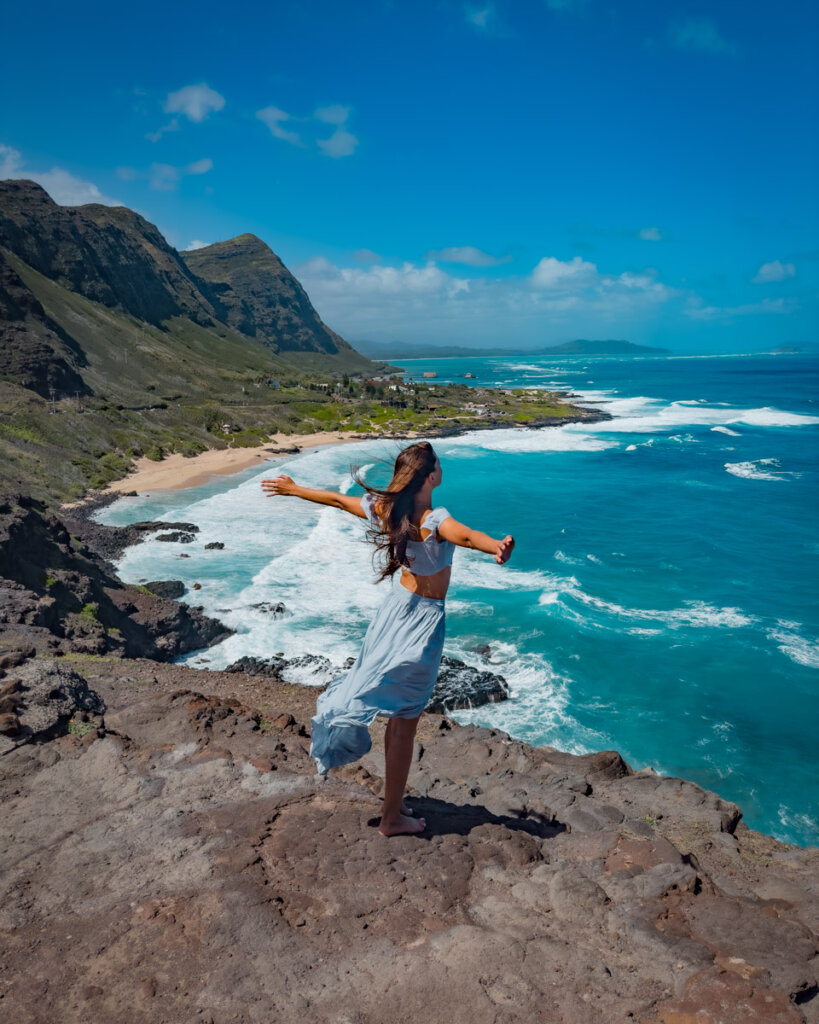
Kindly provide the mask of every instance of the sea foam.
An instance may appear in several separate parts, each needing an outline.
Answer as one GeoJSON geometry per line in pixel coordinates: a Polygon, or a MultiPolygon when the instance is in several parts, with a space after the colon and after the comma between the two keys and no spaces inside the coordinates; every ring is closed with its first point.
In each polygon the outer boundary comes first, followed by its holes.
{"type": "Polygon", "coordinates": [[[775,481],[783,481],[796,474],[781,471],[779,459],[774,458],[761,458],[761,459],[731,463],[725,463],[724,467],[728,473],[744,479],[775,481]]]}

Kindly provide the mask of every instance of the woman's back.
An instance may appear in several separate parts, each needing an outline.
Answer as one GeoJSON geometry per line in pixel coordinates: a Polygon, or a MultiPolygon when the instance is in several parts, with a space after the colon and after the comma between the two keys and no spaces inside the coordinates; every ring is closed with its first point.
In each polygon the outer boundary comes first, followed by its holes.
{"type": "MultiPolygon", "coordinates": [[[[416,576],[432,576],[451,566],[455,545],[439,536],[439,527],[445,519],[451,518],[447,509],[441,506],[430,510],[419,524],[415,524],[420,533],[429,531],[426,537],[418,541],[408,541],[406,547],[409,572],[416,576]]],[[[361,499],[362,508],[365,512],[369,521],[379,530],[384,529],[375,508],[377,496],[369,493],[361,499]]]]}

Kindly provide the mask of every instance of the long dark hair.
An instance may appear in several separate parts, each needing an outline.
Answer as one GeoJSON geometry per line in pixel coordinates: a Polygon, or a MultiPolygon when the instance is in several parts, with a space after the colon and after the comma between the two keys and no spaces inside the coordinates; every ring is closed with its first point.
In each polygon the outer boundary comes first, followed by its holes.
{"type": "Polygon", "coordinates": [[[371,494],[377,496],[375,511],[382,527],[382,531],[372,530],[371,538],[375,544],[377,551],[385,555],[385,563],[379,574],[378,581],[391,577],[401,568],[408,565],[406,551],[408,541],[420,540],[420,531],[412,522],[415,497],[429,475],[434,472],[438,460],[435,451],[429,442],[424,441],[408,446],[401,451],[395,461],[392,479],[386,489],[382,490],[363,483],[358,474],[354,474],[355,481],[371,494]]]}

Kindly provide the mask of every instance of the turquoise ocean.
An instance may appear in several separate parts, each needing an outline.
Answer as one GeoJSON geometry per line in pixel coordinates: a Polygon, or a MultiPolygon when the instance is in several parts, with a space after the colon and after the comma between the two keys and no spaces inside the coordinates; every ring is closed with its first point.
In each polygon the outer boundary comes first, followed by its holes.
{"type": "MultiPolygon", "coordinates": [[[[409,375],[435,370],[439,379],[498,387],[561,388],[614,416],[609,422],[533,430],[508,428],[433,440],[443,465],[443,484],[433,495],[456,519],[497,536],[513,534],[517,545],[510,564],[500,567],[473,551],[457,550],[447,610],[447,654],[503,674],[512,688],[510,701],[454,714],[456,719],[502,729],[521,740],[577,752],[616,748],[632,766],[688,778],[740,804],[748,825],[800,845],[819,843],[819,516],[819,358],[797,355],[721,357],[469,358],[404,361],[409,375]],[[489,644],[489,662],[478,649],[489,644]]],[[[237,630],[226,642],[182,659],[201,669],[221,668],[242,656],[323,654],[336,666],[355,653],[387,583],[375,586],[363,522],[328,508],[262,494],[260,480],[283,471],[305,485],[357,492],[349,467],[361,467],[375,484],[386,479],[398,442],[377,441],[315,449],[192,488],[120,499],[97,514],[100,521],[117,525],[153,517],[195,522],[201,531],[192,545],[146,541],[126,551],[117,566],[124,581],[180,579],[192,590],[185,598],[237,630]],[[275,619],[262,605],[283,600],[289,615],[275,619]],[[224,550],[204,551],[209,541],[224,541],[224,550]]],[[[322,684],[335,669],[292,668],[293,681],[322,684]]]]}

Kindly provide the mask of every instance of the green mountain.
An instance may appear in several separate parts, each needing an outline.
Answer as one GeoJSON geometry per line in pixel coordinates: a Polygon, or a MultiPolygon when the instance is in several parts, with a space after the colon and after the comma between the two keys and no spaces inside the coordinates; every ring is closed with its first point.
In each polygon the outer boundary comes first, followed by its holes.
{"type": "Polygon", "coordinates": [[[317,385],[346,373],[372,373],[378,368],[322,323],[301,286],[265,244],[250,234],[191,253],[179,254],[146,219],[126,208],[94,205],[60,207],[34,181],[0,181],[0,490],[18,489],[41,497],[74,496],[90,483],[98,486],[121,473],[134,454],[179,451],[192,453],[210,446],[261,441],[271,433],[313,429],[313,406],[327,399],[317,385]]]}
{"type": "Polygon", "coordinates": [[[180,254],[191,271],[208,285],[207,292],[218,311],[221,320],[243,335],[256,339],[276,352],[291,354],[326,356],[355,356],[353,349],[320,320],[304,289],[267,245],[254,235],[244,234],[236,238],[180,254]]]}

